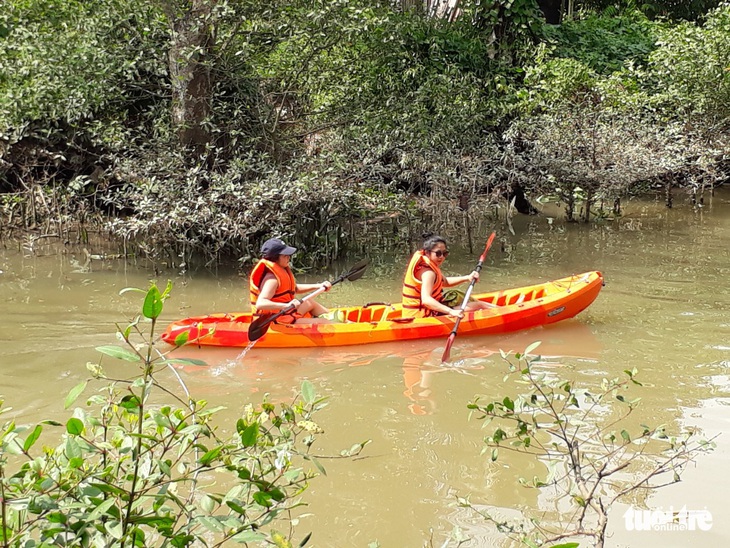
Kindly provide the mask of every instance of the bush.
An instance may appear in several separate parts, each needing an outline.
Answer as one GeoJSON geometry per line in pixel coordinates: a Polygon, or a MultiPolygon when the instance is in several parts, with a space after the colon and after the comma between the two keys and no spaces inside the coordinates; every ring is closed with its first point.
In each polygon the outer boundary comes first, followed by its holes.
{"type": "MultiPolygon", "coordinates": [[[[290,547],[294,533],[289,512],[301,504],[300,496],[316,473],[304,468],[308,464],[322,471],[320,463],[308,453],[321,430],[312,416],[326,405],[308,381],[302,384],[300,395],[291,403],[276,405],[265,400],[260,406],[246,405],[229,438],[219,437],[213,421],[220,408],[209,408],[207,402],[193,399],[173,365],[205,365],[195,360],[174,359],[156,347],[155,326],[171,287],[161,292],[154,285],[146,292],[142,314],[117,332],[124,346],[103,346],[96,349],[105,356],[136,364],[135,373],[126,380],[108,379],[100,363],[87,365],[94,378],[108,383],[88,398],[86,408],[77,407],[64,425],[52,419],[28,428],[6,421],[0,436],[0,537],[4,546],[108,546],[110,542],[117,546],[221,546],[228,542],[267,542],[280,547],[290,547]],[[59,446],[36,449],[41,435],[46,427],[63,429],[59,446]],[[178,378],[185,397],[158,383],[161,372],[169,367],[178,378]],[[216,474],[225,490],[216,491],[209,475],[216,474]]],[[[68,409],[88,387],[85,380],[71,391],[64,402],[68,409]]],[[[342,455],[357,454],[365,444],[359,444],[342,455]]],[[[300,546],[306,544],[309,536],[303,535],[300,546]]]]}

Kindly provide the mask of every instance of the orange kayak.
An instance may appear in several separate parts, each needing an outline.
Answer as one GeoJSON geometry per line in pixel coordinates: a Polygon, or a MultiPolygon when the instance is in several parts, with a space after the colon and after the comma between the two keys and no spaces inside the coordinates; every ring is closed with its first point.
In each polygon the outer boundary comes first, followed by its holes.
{"type": "MultiPolygon", "coordinates": [[[[595,270],[540,284],[473,295],[471,297],[495,306],[466,314],[459,326],[459,336],[509,333],[553,323],[573,317],[588,307],[597,297],[604,283],[602,274],[595,270]]],[[[454,325],[455,318],[447,316],[424,318],[403,318],[400,304],[378,304],[338,308],[340,318],[344,313],[345,323],[300,324],[272,324],[265,335],[255,342],[257,348],[294,348],[356,345],[428,338],[447,338],[454,325]]],[[[227,347],[245,347],[249,345],[248,330],[252,317],[250,312],[221,313],[183,319],[169,325],[161,338],[172,345],[187,334],[186,344],[227,347]]]]}

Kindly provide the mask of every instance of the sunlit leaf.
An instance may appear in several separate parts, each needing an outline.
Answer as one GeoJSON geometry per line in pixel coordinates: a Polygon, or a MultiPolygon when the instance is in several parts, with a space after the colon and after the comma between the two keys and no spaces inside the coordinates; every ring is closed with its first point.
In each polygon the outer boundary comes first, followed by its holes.
{"type": "Polygon", "coordinates": [[[118,521],[110,521],[105,524],[106,531],[111,537],[118,540],[122,537],[123,533],[123,529],[122,524],[118,521]]]}
{"type": "Polygon", "coordinates": [[[159,290],[156,285],[153,284],[148,291],[143,304],[143,315],[150,319],[155,319],[159,316],[163,309],[163,300],[159,290]]]}
{"type": "Polygon", "coordinates": [[[231,539],[236,542],[241,543],[258,543],[262,542],[266,540],[266,536],[260,533],[253,531],[244,531],[233,536],[231,539]]]}
{"type": "Polygon", "coordinates": [[[166,360],[162,362],[163,364],[180,365],[185,365],[206,366],[209,364],[202,360],[190,358],[172,358],[166,360]]]}
{"type": "Polygon", "coordinates": [[[541,345],[541,341],[536,341],[529,345],[525,350],[523,354],[527,355],[531,354],[533,350],[534,350],[541,345]]]}
{"type": "Polygon", "coordinates": [[[244,447],[251,447],[255,445],[258,439],[259,427],[259,423],[253,423],[245,429],[241,435],[241,442],[244,447]]]}
{"type": "Polygon", "coordinates": [[[132,362],[136,362],[141,361],[141,358],[135,353],[127,349],[116,346],[100,346],[95,349],[103,354],[116,358],[132,362]]]}
{"type": "Polygon", "coordinates": [[[36,425],[36,426],[29,436],[26,439],[23,448],[24,452],[28,452],[31,447],[32,447],[39,437],[42,431],[42,425],[36,425]]]}
{"type": "Polygon", "coordinates": [[[175,346],[182,346],[186,344],[189,338],[189,331],[185,331],[177,335],[174,341],[175,346]]]}
{"type": "Polygon", "coordinates": [[[87,385],[87,381],[83,381],[76,385],[68,394],[64,402],[64,408],[67,409],[75,402],[79,395],[83,392],[87,385]]]}
{"type": "Polygon", "coordinates": [[[201,508],[207,513],[210,514],[215,510],[215,501],[211,497],[207,496],[203,496],[200,501],[201,508]]]}
{"type": "Polygon", "coordinates": [[[302,396],[306,404],[310,404],[314,402],[316,396],[314,386],[310,381],[306,380],[302,382],[302,396]]]}
{"type": "Polygon", "coordinates": [[[316,467],[322,475],[323,473],[326,477],[327,473],[325,469],[319,461],[314,457],[310,455],[304,457],[306,458],[306,459],[311,461],[316,467]]]}
{"type": "Polygon", "coordinates": [[[261,506],[265,507],[269,507],[272,505],[271,500],[272,497],[267,493],[262,491],[260,491],[253,494],[253,498],[255,502],[261,506]]]}
{"type": "Polygon", "coordinates": [[[216,459],[220,454],[223,448],[221,445],[205,453],[199,460],[200,463],[206,466],[216,459]]]}
{"type": "Polygon", "coordinates": [[[140,401],[138,397],[134,395],[127,395],[122,398],[119,404],[122,407],[127,410],[132,411],[140,407],[140,401]]]}
{"type": "Polygon", "coordinates": [[[80,419],[73,417],[67,421],[66,425],[66,429],[69,434],[74,435],[79,435],[83,433],[84,429],[84,424],[80,419]]]}
{"type": "Polygon", "coordinates": [[[139,288],[127,287],[129,288],[124,288],[118,292],[120,296],[128,292],[134,292],[145,293],[145,290],[139,288]]]}

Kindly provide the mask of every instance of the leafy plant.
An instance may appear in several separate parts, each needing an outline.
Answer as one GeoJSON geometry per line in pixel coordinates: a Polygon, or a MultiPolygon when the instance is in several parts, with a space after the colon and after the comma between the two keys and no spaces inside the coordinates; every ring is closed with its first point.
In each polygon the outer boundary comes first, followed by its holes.
{"type": "Polygon", "coordinates": [[[594,389],[582,388],[577,382],[540,368],[540,357],[531,354],[540,342],[513,356],[502,353],[509,370],[504,380],[511,377],[524,388],[520,394],[484,403],[478,398],[468,405],[471,412],[491,432],[486,436],[484,452],[489,454],[491,461],[498,461],[506,451],[532,456],[548,469],[545,476],[519,480],[523,486],[544,490],[549,489],[558,504],[572,506],[572,517],[566,525],[558,526],[563,520],[547,515],[541,520],[530,516],[530,523],[512,523],[495,518],[488,512],[478,509],[466,498],[460,499],[460,504],[473,509],[497,525],[501,531],[529,546],[535,546],[573,538],[590,538],[598,548],[603,546],[609,511],[615,502],[641,489],[659,488],[679,481],[681,472],[698,454],[712,449],[712,443],[697,438],[691,429],[679,435],[670,434],[666,425],[630,427],[628,419],[638,408],[640,400],[629,395],[629,388],[641,386],[635,370],[626,370],[623,378],[605,379],[594,389]]]}
{"type": "MultiPolygon", "coordinates": [[[[310,450],[321,430],[312,416],[326,405],[307,381],[293,402],[276,405],[265,399],[260,406],[246,405],[230,437],[220,437],[212,419],[221,408],[210,408],[205,400],[193,400],[173,365],[204,365],[197,360],[176,359],[159,350],[155,342],[155,326],[171,288],[170,283],[161,293],[155,284],[145,293],[142,314],[125,326],[119,326],[117,335],[124,345],[98,347],[103,356],[122,360],[136,367],[130,379],[109,379],[99,362],[87,365],[94,379],[109,382],[88,398],[86,408],[77,407],[65,424],[50,419],[33,426],[21,426],[12,421],[4,423],[0,436],[0,542],[4,546],[158,546],[162,547],[219,546],[229,543],[267,542],[283,548],[291,546],[295,524],[291,511],[302,504],[300,496],[316,473],[304,467],[308,463],[323,473],[323,469],[310,450]],[[172,369],[186,395],[182,398],[158,381],[161,370],[172,369]],[[58,446],[38,448],[42,432],[50,426],[62,441],[58,446]]],[[[71,390],[64,403],[69,409],[88,387],[86,380],[71,390]]],[[[345,452],[345,456],[356,454],[366,445],[366,441],[345,452]]],[[[301,537],[300,547],[307,543],[308,536],[301,537]]]]}

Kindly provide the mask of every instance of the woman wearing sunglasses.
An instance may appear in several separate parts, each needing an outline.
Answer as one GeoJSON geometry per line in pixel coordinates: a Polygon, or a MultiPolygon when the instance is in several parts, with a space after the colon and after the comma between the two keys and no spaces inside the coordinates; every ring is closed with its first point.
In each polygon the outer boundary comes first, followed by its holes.
{"type": "MultiPolygon", "coordinates": [[[[403,317],[426,317],[444,315],[463,317],[464,312],[459,308],[452,308],[445,303],[443,289],[479,279],[479,273],[475,271],[465,276],[444,276],[441,271],[441,266],[449,254],[445,239],[440,236],[431,234],[425,234],[422,248],[416,251],[410,261],[406,271],[402,292],[402,299],[403,317]]],[[[488,308],[488,304],[476,301],[467,303],[465,312],[488,308]]]]}

